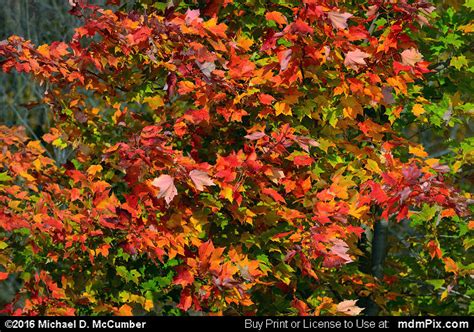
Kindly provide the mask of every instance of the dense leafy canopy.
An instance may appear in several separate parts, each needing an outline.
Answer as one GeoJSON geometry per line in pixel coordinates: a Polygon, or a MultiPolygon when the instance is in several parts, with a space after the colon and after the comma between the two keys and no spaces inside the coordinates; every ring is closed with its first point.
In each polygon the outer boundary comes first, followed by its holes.
{"type": "Polygon", "coordinates": [[[319,0],[289,1],[140,1],[132,8],[110,0],[107,8],[76,0],[70,13],[84,20],[69,43],[59,42],[37,46],[15,35],[0,43],[3,71],[27,72],[47,87],[43,102],[53,110],[54,125],[41,141],[30,140],[21,128],[0,127],[0,266],[0,279],[20,278],[23,286],[4,312],[25,315],[122,314],[282,314],[360,314],[360,303],[375,302],[383,314],[468,313],[471,265],[467,253],[473,242],[466,236],[474,226],[468,217],[469,194],[461,194],[448,180],[470,159],[465,147],[463,158],[431,159],[423,147],[403,134],[410,124],[444,128],[451,121],[460,121],[471,106],[461,92],[445,92],[438,105],[422,97],[436,92],[422,82],[439,78],[426,58],[447,52],[453,42],[460,53],[446,57],[454,72],[469,66],[461,52],[463,36],[472,32],[472,23],[453,26],[424,53],[420,41],[434,16],[436,10],[428,1],[341,1],[319,0]],[[398,240],[381,276],[363,265],[376,248],[367,248],[376,222],[382,220],[392,223],[398,240]],[[47,154],[51,147],[66,150],[71,157],[66,163],[57,163],[47,154]],[[443,102],[451,105],[450,115],[441,114],[443,102]],[[416,247],[416,256],[403,255],[409,246],[416,247]]]}

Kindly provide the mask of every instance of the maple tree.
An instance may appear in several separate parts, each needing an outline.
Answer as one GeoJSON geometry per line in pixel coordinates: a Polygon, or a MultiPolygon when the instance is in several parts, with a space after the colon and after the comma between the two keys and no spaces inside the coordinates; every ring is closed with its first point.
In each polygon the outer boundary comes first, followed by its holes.
{"type": "MultiPolygon", "coordinates": [[[[108,8],[76,0],[70,13],[84,20],[70,41],[37,46],[15,35],[0,43],[3,71],[27,72],[47,88],[42,102],[52,108],[54,125],[41,141],[30,140],[21,128],[1,127],[0,218],[0,279],[19,278],[22,282],[19,292],[2,311],[14,315],[141,314],[178,314],[197,312],[209,314],[241,314],[358,315],[374,303],[385,315],[407,311],[403,278],[411,272],[408,263],[394,259],[385,267],[381,258],[369,270],[360,264],[366,256],[382,254],[374,243],[370,251],[365,246],[378,234],[373,230],[384,225],[425,224],[432,230],[420,245],[425,259],[436,268],[437,277],[420,280],[439,289],[436,279],[447,283],[443,297],[459,295],[468,284],[470,263],[443,251],[436,230],[439,225],[463,224],[467,232],[474,227],[469,218],[468,197],[449,183],[449,167],[428,155],[422,146],[404,137],[400,129],[407,117],[417,118],[424,113],[421,99],[415,94],[417,84],[433,72],[413,36],[429,21],[434,8],[427,0],[399,1],[372,0],[359,2],[322,0],[286,1],[179,1],[167,3],[140,1],[131,9],[117,1],[108,1],[108,8]],[[70,151],[67,163],[56,163],[49,154],[51,147],[70,151]]],[[[430,312],[429,308],[414,305],[408,313],[430,312]]]]}

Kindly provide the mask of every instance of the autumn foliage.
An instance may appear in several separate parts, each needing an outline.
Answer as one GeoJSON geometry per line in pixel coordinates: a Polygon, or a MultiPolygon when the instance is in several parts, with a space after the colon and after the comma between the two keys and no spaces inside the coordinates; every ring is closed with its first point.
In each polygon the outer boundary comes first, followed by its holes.
{"type": "MultiPolygon", "coordinates": [[[[22,128],[0,128],[0,279],[16,278],[22,281],[17,295],[2,311],[14,315],[143,314],[229,314],[269,315],[284,314],[315,315],[360,314],[365,300],[375,302],[384,314],[430,312],[407,304],[406,289],[394,289],[411,271],[403,262],[392,262],[382,279],[359,264],[369,253],[362,246],[377,221],[399,224],[433,212],[424,218],[424,224],[467,222],[466,197],[449,184],[449,168],[427,154],[422,146],[405,139],[395,125],[404,115],[416,119],[424,105],[412,107],[415,99],[411,89],[431,71],[412,35],[429,22],[432,5],[426,1],[332,1],[328,0],[270,1],[255,6],[243,1],[184,1],[176,6],[142,1],[139,7],[128,11],[112,0],[106,9],[78,0],[70,12],[84,20],[70,41],[36,46],[16,35],[0,43],[0,53],[3,71],[27,72],[47,88],[42,102],[51,107],[54,125],[41,141],[31,140],[22,128]],[[70,157],[60,164],[50,156],[53,148],[66,151],[70,157]],[[381,27],[373,23],[382,16],[388,22],[381,27]]],[[[466,268],[443,251],[436,236],[427,232],[425,242],[420,244],[429,261],[453,289],[469,275],[466,268]]]]}

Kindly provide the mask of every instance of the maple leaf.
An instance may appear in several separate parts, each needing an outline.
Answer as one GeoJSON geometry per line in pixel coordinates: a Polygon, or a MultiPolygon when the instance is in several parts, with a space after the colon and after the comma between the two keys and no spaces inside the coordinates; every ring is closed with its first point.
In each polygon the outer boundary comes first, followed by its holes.
{"type": "Polygon", "coordinates": [[[422,114],[425,113],[425,108],[424,110],[423,105],[419,104],[415,104],[412,109],[413,114],[418,117],[422,114]]]}
{"type": "Polygon", "coordinates": [[[251,76],[255,68],[255,64],[251,61],[245,58],[242,58],[235,55],[231,57],[231,60],[228,66],[229,66],[229,73],[230,77],[236,79],[243,78],[247,78],[251,76]]]}
{"type": "Polygon", "coordinates": [[[363,65],[364,66],[368,64],[365,62],[365,58],[371,57],[369,56],[371,55],[358,49],[354,50],[356,51],[349,51],[346,55],[344,62],[344,65],[351,68],[356,69],[359,65],[363,65]]]}
{"type": "Polygon", "coordinates": [[[334,12],[332,11],[328,13],[328,17],[330,20],[334,28],[339,29],[345,29],[348,27],[347,20],[354,15],[348,13],[344,13],[334,12]]]}
{"type": "Polygon", "coordinates": [[[262,193],[267,195],[271,197],[277,202],[284,203],[285,201],[285,199],[275,190],[271,188],[264,188],[263,190],[262,188],[262,193]]]}
{"type": "Polygon", "coordinates": [[[145,26],[140,28],[131,35],[131,38],[129,38],[131,42],[131,44],[138,44],[147,40],[151,34],[153,30],[145,26]]]}
{"type": "Polygon", "coordinates": [[[441,249],[440,249],[438,244],[437,241],[431,240],[427,245],[429,253],[432,259],[433,259],[436,257],[441,259],[443,255],[441,249]]]}
{"type": "Polygon", "coordinates": [[[192,306],[192,295],[191,297],[189,288],[187,288],[181,292],[181,295],[179,304],[177,306],[178,308],[183,310],[186,311],[192,306]]]}
{"type": "Polygon", "coordinates": [[[295,297],[291,304],[293,305],[291,306],[298,310],[298,315],[301,316],[308,316],[309,307],[308,306],[306,303],[300,300],[295,297]]]}
{"type": "Polygon", "coordinates": [[[356,305],[357,300],[344,300],[337,305],[337,311],[346,314],[346,315],[355,316],[359,315],[364,309],[357,306],[356,305]]]}
{"type": "Polygon", "coordinates": [[[196,20],[196,23],[200,23],[203,21],[200,17],[200,10],[198,9],[194,10],[188,9],[186,12],[185,17],[185,21],[188,26],[195,22],[196,20]]]}
{"type": "Polygon", "coordinates": [[[203,63],[196,61],[196,63],[200,69],[203,74],[208,78],[212,78],[211,77],[212,72],[216,69],[215,63],[214,62],[210,62],[208,61],[203,63]]]}
{"type": "Polygon", "coordinates": [[[298,155],[294,157],[293,161],[294,165],[299,166],[307,166],[311,165],[314,161],[312,158],[306,155],[298,155]]]}
{"type": "Polygon", "coordinates": [[[211,240],[207,240],[209,241],[204,242],[199,246],[198,251],[199,256],[202,262],[203,261],[204,262],[209,260],[209,258],[215,250],[215,248],[211,240]]]}
{"type": "Polygon", "coordinates": [[[458,274],[459,270],[459,268],[457,264],[453,259],[449,257],[444,257],[443,260],[445,264],[445,271],[449,273],[451,273],[458,274]]]}
{"type": "Polygon", "coordinates": [[[203,23],[203,25],[206,29],[217,37],[223,38],[227,38],[226,34],[227,26],[227,25],[223,23],[217,24],[217,19],[218,18],[214,17],[209,20],[203,23]]]}
{"type": "Polygon", "coordinates": [[[132,307],[127,304],[123,304],[118,310],[117,313],[118,316],[133,316],[132,307]]]}
{"type": "Polygon", "coordinates": [[[247,138],[245,139],[253,140],[257,140],[262,138],[266,136],[266,134],[262,132],[258,131],[251,133],[243,137],[247,138]]]}
{"type": "Polygon", "coordinates": [[[0,281],[5,280],[8,278],[9,274],[9,273],[4,272],[0,272],[0,281]]]}
{"type": "Polygon", "coordinates": [[[352,262],[353,260],[352,259],[347,253],[349,249],[348,245],[342,240],[338,239],[334,239],[332,242],[335,244],[330,248],[330,253],[338,256],[348,263],[352,262]]]}
{"type": "Polygon", "coordinates": [[[277,55],[280,63],[281,71],[285,71],[288,67],[288,65],[291,59],[292,51],[291,49],[287,49],[277,53],[277,55]]]}
{"type": "Polygon", "coordinates": [[[280,12],[272,11],[273,12],[268,12],[264,15],[267,20],[276,22],[280,27],[283,25],[287,24],[287,20],[285,16],[281,13],[280,12]]]}
{"type": "Polygon", "coordinates": [[[91,165],[87,170],[87,174],[93,176],[102,171],[103,169],[104,168],[100,165],[91,165]]]}
{"type": "Polygon", "coordinates": [[[198,191],[202,191],[204,190],[204,186],[214,186],[215,184],[212,180],[207,173],[200,170],[192,170],[189,174],[189,175],[195,186],[198,191]]]}
{"type": "Polygon", "coordinates": [[[194,281],[194,277],[192,273],[189,270],[182,266],[181,266],[177,268],[177,273],[174,279],[173,278],[173,283],[176,285],[181,285],[183,288],[193,283],[194,281]]]}
{"type": "Polygon", "coordinates": [[[188,120],[193,123],[207,122],[209,122],[210,118],[209,110],[205,108],[201,108],[203,109],[193,110],[188,110],[184,116],[183,117],[183,118],[188,120]]]}
{"type": "Polygon", "coordinates": [[[149,104],[151,108],[151,109],[155,110],[160,107],[164,106],[164,102],[162,97],[160,95],[156,95],[156,96],[144,98],[144,102],[149,104]]]}
{"type": "Polygon", "coordinates": [[[267,105],[271,105],[272,103],[275,99],[273,96],[267,94],[261,93],[263,94],[259,94],[259,100],[262,104],[267,105]]]}
{"type": "Polygon", "coordinates": [[[296,21],[291,24],[291,30],[293,33],[308,34],[306,33],[312,34],[314,31],[315,30],[304,21],[300,19],[297,19],[296,21]]]}
{"type": "Polygon", "coordinates": [[[51,128],[49,133],[44,134],[42,137],[44,141],[50,144],[61,136],[61,132],[57,129],[55,128],[51,128]]]}
{"type": "Polygon", "coordinates": [[[420,62],[423,58],[422,54],[418,52],[419,51],[414,48],[409,48],[411,49],[404,50],[401,54],[402,60],[402,64],[405,65],[411,66],[415,66],[417,62],[420,62]]]}
{"type": "Polygon", "coordinates": [[[156,178],[152,181],[152,185],[158,188],[159,188],[159,192],[157,196],[159,198],[164,198],[167,204],[169,204],[177,194],[177,189],[174,184],[174,180],[171,176],[163,174],[156,178]]]}
{"type": "Polygon", "coordinates": [[[291,109],[287,103],[281,102],[276,102],[274,106],[275,111],[275,115],[281,115],[279,114],[287,115],[291,115],[292,113],[291,109]]]}
{"type": "Polygon", "coordinates": [[[409,146],[409,153],[421,158],[425,158],[428,157],[428,153],[424,150],[423,146],[419,145],[421,146],[409,146]]]}
{"type": "Polygon", "coordinates": [[[68,54],[69,53],[67,49],[68,49],[68,45],[66,43],[62,42],[53,42],[51,45],[50,53],[54,56],[57,57],[61,57],[68,54]]]}

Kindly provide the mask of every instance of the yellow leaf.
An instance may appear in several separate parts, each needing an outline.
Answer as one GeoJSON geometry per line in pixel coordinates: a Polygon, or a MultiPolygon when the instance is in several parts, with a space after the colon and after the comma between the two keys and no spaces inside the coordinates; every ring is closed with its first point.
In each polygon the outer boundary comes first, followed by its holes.
{"type": "Polygon", "coordinates": [[[276,113],[274,114],[279,115],[281,114],[286,115],[292,115],[291,109],[290,108],[288,104],[281,102],[276,102],[274,106],[276,113]]]}
{"type": "Polygon", "coordinates": [[[329,147],[335,147],[335,143],[331,141],[327,140],[323,138],[321,138],[318,140],[319,144],[319,148],[321,148],[326,154],[327,152],[329,147]]]}
{"type": "Polygon", "coordinates": [[[249,209],[247,209],[245,213],[246,214],[245,218],[245,222],[251,225],[253,224],[253,218],[257,215],[254,213],[249,209]]]}
{"type": "Polygon", "coordinates": [[[195,215],[197,216],[192,216],[190,217],[190,221],[195,229],[196,229],[200,234],[203,230],[202,226],[208,223],[208,221],[206,217],[195,215]]]}
{"type": "Polygon", "coordinates": [[[458,27],[458,30],[463,31],[465,33],[470,33],[474,32],[474,25],[473,23],[469,23],[471,24],[463,25],[458,27]]]}
{"type": "Polygon", "coordinates": [[[144,102],[149,104],[152,109],[154,110],[160,107],[164,106],[164,102],[162,97],[160,95],[156,95],[156,96],[144,98],[144,102]]]}
{"type": "Polygon", "coordinates": [[[440,300],[442,301],[447,298],[448,294],[448,289],[445,289],[441,295],[440,300]]]}
{"type": "Polygon", "coordinates": [[[357,218],[361,218],[369,209],[369,207],[364,205],[358,208],[357,209],[355,204],[351,204],[350,207],[349,214],[354,217],[357,218]]]}
{"type": "Polygon", "coordinates": [[[438,166],[439,164],[439,159],[433,158],[429,158],[431,159],[426,159],[425,161],[427,165],[431,167],[438,166]]]}
{"type": "Polygon", "coordinates": [[[254,42],[250,39],[243,35],[239,34],[236,41],[238,47],[239,46],[242,50],[246,51],[249,51],[254,42]]]}
{"type": "Polygon", "coordinates": [[[421,146],[417,147],[409,146],[409,153],[421,158],[424,158],[428,156],[429,155],[425,152],[423,147],[421,146]]]}
{"type": "Polygon", "coordinates": [[[421,104],[415,104],[413,107],[412,111],[414,115],[418,117],[419,116],[424,113],[425,113],[425,110],[421,104]]]}
{"type": "Polygon", "coordinates": [[[42,166],[42,164],[40,160],[39,159],[35,159],[32,164],[33,164],[34,168],[35,166],[36,171],[40,171],[42,166]]]}
{"type": "Polygon", "coordinates": [[[29,174],[28,175],[27,171],[22,171],[18,173],[20,174],[19,175],[28,181],[35,181],[35,178],[29,174]]]}
{"type": "Polygon", "coordinates": [[[102,171],[103,169],[101,165],[92,165],[88,168],[87,173],[88,175],[92,175],[92,176],[97,174],[97,173],[102,171]]]}
{"type": "Polygon", "coordinates": [[[45,150],[44,149],[42,146],[40,141],[31,141],[27,144],[27,148],[34,150],[41,153],[45,150]]]}
{"type": "Polygon", "coordinates": [[[455,173],[459,170],[462,165],[462,162],[460,161],[456,161],[453,165],[453,172],[455,173]]]}
{"type": "Polygon", "coordinates": [[[335,96],[339,95],[346,92],[346,89],[344,88],[345,87],[339,86],[335,88],[333,94],[335,96]]]}
{"type": "Polygon", "coordinates": [[[343,113],[344,118],[349,118],[353,119],[357,116],[357,112],[351,107],[344,107],[343,112],[343,113]]]}
{"type": "Polygon", "coordinates": [[[49,45],[47,44],[43,44],[37,48],[38,53],[39,53],[43,56],[47,58],[50,58],[49,45]]]}
{"type": "Polygon", "coordinates": [[[406,81],[403,81],[402,77],[398,76],[393,76],[395,77],[391,77],[387,78],[387,82],[390,86],[394,87],[397,92],[401,92],[406,95],[407,93],[407,86],[405,82],[406,81]]]}
{"type": "Polygon", "coordinates": [[[151,311],[154,307],[153,301],[149,299],[147,299],[144,304],[144,309],[147,311],[151,311]]]}
{"type": "Polygon", "coordinates": [[[122,111],[118,110],[116,111],[115,111],[112,117],[112,120],[114,124],[117,124],[118,122],[118,120],[122,115],[123,114],[122,111]]]}
{"type": "Polygon", "coordinates": [[[382,171],[379,166],[377,162],[373,160],[369,159],[367,161],[367,169],[375,173],[380,174],[382,173],[382,171]]]}
{"type": "Polygon", "coordinates": [[[228,200],[232,203],[233,201],[233,194],[232,187],[228,186],[225,186],[221,191],[221,197],[222,197],[228,200]]]}

